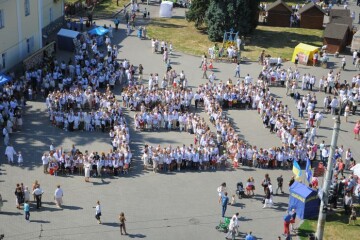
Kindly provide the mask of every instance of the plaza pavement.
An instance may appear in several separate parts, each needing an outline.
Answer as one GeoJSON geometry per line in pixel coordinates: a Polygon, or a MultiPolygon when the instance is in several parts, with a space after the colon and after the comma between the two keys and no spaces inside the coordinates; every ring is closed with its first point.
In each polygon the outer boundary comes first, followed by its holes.
{"type": "MultiPolygon", "coordinates": [[[[143,238],[159,240],[166,239],[223,239],[225,235],[214,229],[221,219],[221,208],[218,203],[216,188],[221,182],[226,182],[230,194],[234,194],[237,181],[245,181],[250,176],[254,176],[256,183],[256,197],[249,199],[242,199],[234,206],[229,206],[226,215],[231,216],[236,212],[240,212],[240,229],[242,233],[252,230],[257,239],[274,239],[282,233],[283,217],[287,208],[287,195],[274,197],[275,207],[271,209],[262,209],[261,201],[263,193],[260,184],[265,173],[269,173],[275,188],[277,176],[283,174],[285,187],[292,174],[290,170],[264,170],[245,167],[235,171],[229,169],[216,171],[188,172],[175,172],[167,174],[155,174],[147,171],[143,171],[139,157],[144,144],[167,144],[175,145],[193,143],[193,136],[185,133],[171,132],[135,132],[131,128],[131,146],[134,156],[134,166],[128,176],[99,179],[91,179],[91,183],[85,183],[82,176],[55,177],[42,174],[41,157],[42,153],[48,150],[52,141],[56,147],[62,146],[69,151],[73,143],[81,150],[109,151],[110,147],[108,134],[93,132],[76,132],[70,133],[50,126],[45,109],[44,100],[28,102],[25,112],[23,130],[10,136],[16,151],[23,151],[25,167],[10,166],[1,158],[0,192],[5,200],[0,217],[0,234],[5,233],[5,239],[64,239],[119,239],[118,214],[123,210],[127,219],[127,230],[130,235],[120,238],[143,238]],[[25,223],[23,212],[16,209],[14,192],[15,184],[21,182],[30,187],[37,178],[45,192],[43,197],[44,207],[37,212],[32,204],[31,223],[25,223]],[[64,210],[57,209],[53,202],[53,193],[58,183],[64,190],[64,210]],[[96,200],[102,201],[102,225],[98,225],[94,217],[96,200]]],[[[125,36],[124,25],[121,25],[121,30],[114,33],[114,42],[120,45],[119,59],[128,58],[133,65],[144,64],[144,79],[148,78],[149,73],[158,73],[161,77],[165,70],[161,55],[151,54],[151,42],[147,40],[138,40],[134,31],[130,37],[125,36]]],[[[241,136],[251,144],[263,147],[281,146],[280,140],[262,127],[260,118],[255,111],[229,110],[228,112],[241,136]]],[[[171,58],[173,68],[179,72],[183,69],[193,88],[206,81],[201,78],[202,73],[199,68],[200,58],[176,52],[175,46],[175,53],[171,58]]],[[[360,155],[359,142],[354,142],[352,131],[355,120],[360,118],[352,115],[348,124],[342,121],[338,144],[352,149],[356,158],[360,155]]],[[[234,74],[235,65],[226,63],[214,63],[217,78],[225,81],[234,74]]],[[[323,140],[330,144],[333,120],[328,114],[323,121],[323,127],[317,132],[320,136],[317,141],[323,140]]],[[[256,63],[243,63],[241,71],[242,78],[247,72],[256,79],[261,67],[256,63]]],[[[285,89],[273,87],[271,91],[289,105],[293,113],[297,112],[292,99],[285,97],[285,89]]],[[[318,79],[329,70],[300,65],[300,71],[315,74],[318,79]]],[[[344,79],[349,79],[356,73],[348,61],[349,70],[342,73],[344,79]]],[[[58,57],[68,60],[68,53],[61,52],[58,57]]],[[[134,113],[125,111],[130,123],[134,113]]],[[[319,106],[322,106],[323,92],[318,97],[319,106]]],[[[341,59],[332,59],[337,69],[341,59]]],[[[181,15],[183,10],[175,9],[176,14],[181,15]]],[[[120,87],[115,90],[119,99],[120,87]]],[[[103,19],[99,24],[110,23],[103,19]]],[[[4,152],[3,144],[1,144],[0,151],[4,152]]],[[[154,17],[156,9],[151,7],[154,17]]],[[[293,64],[285,63],[286,67],[293,64]]],[[[207,119],[207,115],[200,113],[207,119]]]]}

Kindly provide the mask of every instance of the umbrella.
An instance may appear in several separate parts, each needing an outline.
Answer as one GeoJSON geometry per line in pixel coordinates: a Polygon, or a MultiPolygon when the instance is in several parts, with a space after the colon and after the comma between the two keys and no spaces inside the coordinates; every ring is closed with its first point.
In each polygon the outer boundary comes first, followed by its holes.
{"type": "Polygon", "coordinates": [[[349,170],[353,171],[354,175],[356,175],[360,177],[360,163],[357,164],[349,170]]]}

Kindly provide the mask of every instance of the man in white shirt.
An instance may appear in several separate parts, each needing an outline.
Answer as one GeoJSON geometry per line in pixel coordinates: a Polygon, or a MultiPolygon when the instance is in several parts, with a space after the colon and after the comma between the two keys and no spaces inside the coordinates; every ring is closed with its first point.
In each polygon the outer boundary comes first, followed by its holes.
{"type": "Polygon", "coordinates": [[[252,79],[248,73],[247,76],[245,78],[245,84],[247,85],[251,83],[252,83],[252,79]]]}
{"type": "Polygon", "coordinates": [[[60,187],[60,185],[57,185],[57,189],[55,191],[54,195],[56,206],[59,208],[61,208],[63,194],[63,190],[60,187]]]}
{"type": "Polygon", "coordinates": [[[48,173],[49,159],[49,157],[47,153],[44,153],[42,157],[43,168],[43,172],[46,174],[48,173]]]}
{"type": "Polygon", "coordinates": [[[354,66],[357,58],[358,53],[356,49],[353,53],[353,64],[354,66]]]}
{"type": "Polygon", "coordinates": [[[326,167],[329,156],[329,151],[328,147],[324,147],[324,148],[321,153],[323,161],[324,166],[326,167]]]}
{"type": "Polygon", "coordinates": [[[317,112],[315,116],[316,124],[316,128],[319,128],[321,124],[322,118],[323,120],[323,116],[322,112],[317,112]]]}
{"type": "Polygon", "coordinates": [[[331,110],[331,114],[334,115],[335,115],[335,111],[337,107],[338,109],[339,102],[337,98],[335,97],[334,97],[331,102],[330,104],[331,110]]]}

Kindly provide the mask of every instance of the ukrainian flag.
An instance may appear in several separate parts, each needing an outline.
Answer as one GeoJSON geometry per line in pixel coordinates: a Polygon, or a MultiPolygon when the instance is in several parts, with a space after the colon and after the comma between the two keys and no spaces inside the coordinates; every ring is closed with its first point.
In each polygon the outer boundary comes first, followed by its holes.
{"type": "Polygon", "coordinates": [[[302,171],[297,161],[294,161],[293,164],[293,168],[292,170],[293,172],[296,176],[296,178],[300,177],[302,175],[302,171]]]}

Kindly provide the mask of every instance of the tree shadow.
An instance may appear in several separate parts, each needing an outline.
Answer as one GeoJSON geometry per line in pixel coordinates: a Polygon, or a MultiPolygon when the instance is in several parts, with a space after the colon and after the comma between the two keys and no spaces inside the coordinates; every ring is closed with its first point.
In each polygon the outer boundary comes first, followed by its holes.
{"type": "Polygon", "coordinates": [[[300,42],[313,45],[317,42],[322,42],[323,38],[318,36],[312,35],[303,35],[303,34],[284,31],[272,31],[261,29],[255,29],[251,36],[250,45],[257,46],[261,48],[266,48],[270,46],[273,48],[294,48],[300,42]]]}

